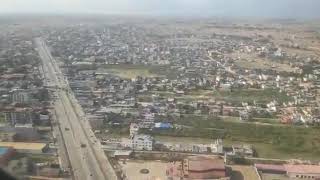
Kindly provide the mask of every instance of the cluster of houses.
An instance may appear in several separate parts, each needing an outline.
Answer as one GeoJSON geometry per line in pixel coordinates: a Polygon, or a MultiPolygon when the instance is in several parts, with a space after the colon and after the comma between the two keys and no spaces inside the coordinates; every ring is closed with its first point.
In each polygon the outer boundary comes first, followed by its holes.
{"type": "Polygon", "coordinates": [[[41,155],[50,151],[54,160],[55,150],[49,148],[48,144],[52,142],[51,121],[50,109],[51,109],[50,95],[49,91],[43,82],[42,69],[38,53],[34,47],[33,40],[27,33],[20,33],[18,29],[13,28],[12,31],[3,31],[0,37],[0,166],[17,177],[24,177],[30,175],[37,175],[55,177],[60,177],[61,170],[57,162],[50,160],[42,165],[28,157],[34,155],[41,155]],[[55,168],[51,168],[51,165],[55,165],[55,168]]]}
{"type": "MultiPolygon", "coordinates": [[[[102,121],[106,121],[108,114],[112,113],[127,117],[132,116],[141,120],[146,128],[153,124],[153,119],[146,116],[146,114],[155,114],[155,122],[160,121],[156,117],[171,115],[179,117],[185,114],[197,114],[213,116],[233,116],[245,121],[252,120],[256,118],[270,118],[277,119],[278,123],[293,124],[315,124],[319,122],[319,113],[316,108],[317,102],[318,70],[316,65],[317,57],[311,56],[304,56],[288,53],[285,49],[275,45],[270,37],[261,35],[249,36],[238,36],[213,33],[214,34],[183,32],[178,33],[167,28],[169,33],[163,34],[159,31],[153,32],[158,35],[145,38],[144,33],[151,31],[146,27],[125,24],[121,26],[111,25],[103,25],[92,28],[85,25],[65,27],[61,30],[53,30],[47,33],[47,41],[52,47],[54,56],[63,60],[65,72],[68,76],[71,87],[90,118],[94,127],[101,127],[102,121]],[[137,66],[154,67],[156,75],[152,76],[125,78],[103,69],[108,66],[129,66],[137,66]],[[253,98],[250,100],[215,96],[210,93],[202,95],[201,91],[221,91],[229,93],[252,90],[260,91],[270,94],[266,99],[253,98]],[[268,68],[247,68],[236,63],[243,57],[233,57],[235,53],[245,54],[249,56],[263,58],[275,64],[268,68]],[[190,37],[201,39],[201,41],[191,41],[190,37]],[[142,112],[147,107],[152,113],[142,112]],[[312,67],[312,71],[305,71],[306,67],[312,67]],[[290,70],[281,69],[282,66],[291,69],[290,70]]],[[[115,124],[122,124],[127,118],[108,119],[115,124]]],[[[300,48],[295,42],[295,48],[300,48]]]]}
{"type": "MultiPolygon", "coordinates": [[[[176,123],[175,118],[183,118],[189,115],[199,115],[214,117],[230,116],[239,118],[239,121],[255,121],[255,119],[272,119],[279,123],[301,125],[299,124],[317,125],[320,121],[320,113],[318,109],[319,68],[317,64],[320,58],[310,55],[294,54],[273,41],[272,35],[252,33],[255,35],[234,35],[208,32],[199,30],[195,31],[182,28],[178,31],[164,24],[156,28],[129,23],[120,25],[104,24],[93,26],[84,24],[68,26],[61,29],[52,29],[46,33],[46,40],[53,50],[53,55],[61,62],[64,73],[68,76],[71,87],[80,103],[86,112],[92,127],[98,131],[107,129],[111,131],[113,127],[128,129],[129,138],[113,139],[101,136],[103,148],[117,150],[185,152],[200,154],[223,154],[249,157],[254,156],[254,149],[249,145],[234,145],[228,149],[223,146],[222,140],[218,139],[209,144],[193,144],[162,142],[156,141],[154,137],[146,132],[155,132],[159,129],[170,131],[184,126],[176,123]],[[130,72],[130,67],[141,67],[153,75],[120,76],[119,71],[130,72]],[[121,69],[116,71],[106,70],[111,67],[121,69]]],[[[179,179],[187,177],[199,178],[203,175],[213,178],[227,178],[225,165],[219,160],[200,160],[187,159],[181,162],[173,163],[166,173],[173,179],[179,179]],[[211,166],[213,161],[219,162],[213,167],[205,167],[207,161],[211,166]]],[[[300,45],[292,39],[288,47],[298,49],[300,45]]],[[[308,176],[302,175],[302,177],[315,178],[312,175],[308,176]]]]}
{"type": "Polygon", "coordinates": [[[34,141],[41,138],[38,136],[31,134],[35,134],[35,126],[45,126],[49,127],[50,123],[50,118],[49,111],[50,106],[48,90],[44,88],[42,82],[40,61],[36,51],[34,50],[31,39],[24,37],[17,36],[10,34],[5,41],[9,46],[1,51],[0,56],[1,67],[0,78],[0,123],[1,133],[5,133],[14,135],[16,134],[20,137],[24,140],[34,141]]]}

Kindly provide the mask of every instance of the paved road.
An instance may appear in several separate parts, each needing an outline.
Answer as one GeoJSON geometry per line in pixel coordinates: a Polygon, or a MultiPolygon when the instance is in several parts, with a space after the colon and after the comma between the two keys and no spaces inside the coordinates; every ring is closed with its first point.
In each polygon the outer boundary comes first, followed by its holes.
{"type": "Polygon", "coordinates": [[[94,135],[82,109],[69,87],[68,83],[52,56],[45,43],[41,38],[36,38],[35,41],[39,54],[43,64],[44,76],[48,82],[48,85],[56,88],[55,94],[57,98],[54,105],[56,114],[55,114],[61,130],[62,139],[67,150],[68,161],[70,162],[73,179],[82,180],[110,180],[117,179],[115,173],[103,151],[100,143],[94,135]]]}

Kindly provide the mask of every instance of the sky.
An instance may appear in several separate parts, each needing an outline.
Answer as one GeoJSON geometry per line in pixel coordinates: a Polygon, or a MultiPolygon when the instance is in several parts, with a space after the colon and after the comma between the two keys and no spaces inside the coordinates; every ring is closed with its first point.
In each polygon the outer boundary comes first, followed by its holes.
{"type": "Polygon", "coordinates": [[[126,15],[131,14],[147,15],[190,16],[212,16],[235,17],[259,17],[282,18],[320,18],[320,0],[0,0],[0,13],[44,13],[48,14],[81,13],[104,14],[122,14],[126,15]]]}

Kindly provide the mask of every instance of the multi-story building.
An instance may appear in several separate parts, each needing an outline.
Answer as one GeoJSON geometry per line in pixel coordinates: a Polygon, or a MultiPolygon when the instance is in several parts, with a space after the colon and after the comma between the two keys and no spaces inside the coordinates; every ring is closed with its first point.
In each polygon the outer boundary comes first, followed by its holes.
{"type": "Polygon", "coordinates": [[[11,94],[12,102],[17,103],[29,103],[31,99],[29,95],[29,92],[28,92],[24,90],[17,89],[17,90],[12,91],[12,96],[11,94]]]}
{"type": "Polygon", "coordinates": [[[152,137],[153,136],[141,134],[139,135],[135,135],[132,139],[132,148],[135,150],[143,150],[152,151],[153,149],[153,141],[154,141],[152,137]]]}
{"type": "Polygon", "coordinates": [[[131,123],[130,126],[130,137],[134,137],[134,135],[138,134],[139,129],[139,125],[135,123],[131,123]]]}

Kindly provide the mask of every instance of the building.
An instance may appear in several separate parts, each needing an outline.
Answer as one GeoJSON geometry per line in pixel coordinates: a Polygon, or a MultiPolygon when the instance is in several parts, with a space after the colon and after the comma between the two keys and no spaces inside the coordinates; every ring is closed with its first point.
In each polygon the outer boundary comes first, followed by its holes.
{"type": "Polygon", "coordinates": [[[215,143],[209,144],[189,144],[171,143],[163,143],[163,146],[167,148],[167,149],[171,151],[182,152],[202,153],[207,153],[222,154],[223,152],[223,144],[221,139],[218,139],[213,142],[215,143]]]}
{"type": "Polygon", "coordinates": [[[223,152],[223,143],[222,139],[216,139],[214,143],[210,145],[211,152],[214,153],[222,154],[223,152]]]}
{"type": "Polygon", "coordinates": [[[0,147],[0,167],[1,167],[7,164],[10,159],[14,154],[14,149],[9,147],[0,147]]]}
{"type": "Polygon", "coordinates": [[[287,176],[291,179],[292,178],[309,179],[316,179],[320,178],[320,166],[318,165],[297,165],[285,164],[284,167],[285,167],[287,176]]]}
{"type": "Polygon", "coordinates": [[[313,165],[293,164],[284,164],[279,165],[271,164],[255,164],[255,167],[260,174],[267,174],[282,175],[290,179],[319,179],[320,177],[320,166],[318,165],[313,165]]]}
{"type": "Polygon", "coordinates": [[[128,150],[118,150],[113,153],[113,157],[117,159],[129,159],[132,154],[132,151],[128,150]]]}
{"type": "Polygon", "coordinates": [[[255,164],[255,168],[260,172],[262,173],[277,174],[284,174],[282,175],[286,174],[286,170],[284,166],[282,165],[266,164],[255,164]]]}
{"type": "Polygon", "coordinates": [[[0,135],[0,141],[7,141],[11,142],[16,140],[17,133],[15,132],[1,132],[0,135]]]}
{"type": "Polygon", "coordinates": [[[253,149],[251,145],[233,145],[232,147],[232,151],[234,155],[244,156],[248,157],[252,157],[253,155],[253,149]]]}
{"type": "Polygon", "coordinates": [[[7,139],[8,140],[3,139],[2,141],[6,141],[8,142],[15,141],[26,142],[26,141],[30,142],[34,142],[40,140],[40,136],[41,137],[39,133],[35,128],[23,127],[0,127],[0,132],[4,134],[4,133],[10,135],[6,137],[7,139]],[[14,135],[11,138],[10,136],[12,136],[10,134],[14,135]]]}
{"type": "Polygon", "coordinates": [[[217,157],[194,156],[193,156],[187,158],[180,162],[174,162],[169,165],[167,170],[166,172],[168,177],[173,180],[190,180],[211,179],[209,180],[216,179],[220,179],[227,180],[229,179],[224,162],[224,160],[217,157]]]}
{"type": "Polygon", "coordinates": [[[4,112],[5,118],[7,123],[8,122],[11,126],[18,127],[28,127],[32,128],[33,124],[32,119],[32,113],[30,112],[4,112]]]}
{"type": "Polygon", "coordinates": [[[14,103],[30,103],[31,98],[30,97],[29,92],[28,92],[25,90],[20,89],[16,89],[15,91],[14,89],[11,95],[12,101],[14,103]]]}
{"type": "Polygon", "coordinates": [[[33,143],[15,142],[0,142],[0,147],[10,147],[14,149],[15,150],[20,153],[24,153],[39,154],[45,152],[48,148],[48,144],[42,143],[33,143]]]}
{"type": "Polygon", "coordinates": [[[159,129],[168,129],[172,128],[172,127],[171,123],[163,123],[159,122],[154,124],[154,128],[159,129]]]}
{"type": "Polygon", "coordinates": [[[139,125],[135,123],[131,123],[130,126],[130,137],[132,137],[137,134],[138,134],[139,129],[139,125]]]}
{"type": "Polygon", "coordinates": [[[153,141],[154,141],[152,137],[149,135],[139,134],[141,135],[135,135],[132,139],[132,149],[137,150],[143,150],[152,151],[153,149],[153,141]]]}

